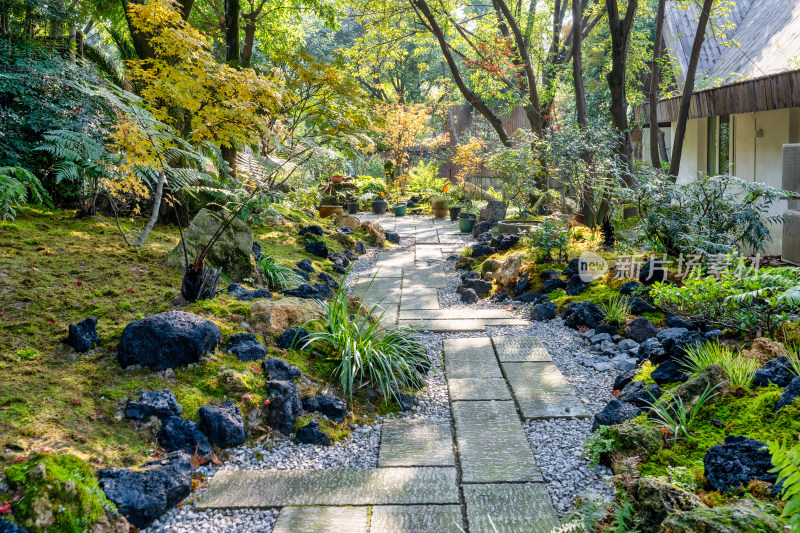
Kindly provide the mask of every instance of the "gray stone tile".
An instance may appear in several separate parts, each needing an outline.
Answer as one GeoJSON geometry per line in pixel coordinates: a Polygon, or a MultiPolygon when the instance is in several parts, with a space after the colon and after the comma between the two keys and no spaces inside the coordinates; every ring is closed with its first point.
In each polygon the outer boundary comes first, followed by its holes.
{"type": "Polygon", "coordinates": [[[377,266],[370,270],[368,275],[378,278],[395,278],[398,282],[403,275],[403,267],[385,266],[377,266]]]}
{"type": "Polygon", "coordinates": [[[401,300],[401,310],[418,309],[439,309],[440,305],[438,295],[438,289],[429,287],[423,287],[409,284],[407,285],[403,285],[401,300]]]}
{"type": "Polygon", "coordinates": [[[429,265],[425,265],[418,262],[415,266],[404,268],[403,276],[404,282],[406,281],[410,284],[435,288],[442,288],[446,287],[446,281],[441,264],[429,265]]]}
{"type": "Polygon", "coordinates": [[[399,267],[414,266],[414,260],[415,254],[411,251],[407,251],[405,252],[380,252],[376,260],[376,265],[384,268],[393,267],[399,267]]]}
{"type": "Polygon", "coordinates": [[[361,533],[368,533],[368,507],[319,507],[312,506],[308,507],[285,507],[281,509],[272,533],[340,533],[344,532],[361,533]]]}
{"type": "Polygon", "coordinates": [[[429,310],[410,310],[402,312],[400,318],[405,319],[447,320],[493,319],[515,319],[516,317],[509,312],[501,309],[469,309],[457,308],[455,309],[429,310]]]}
{"type": "Polygon", "coordinates": [[[399,303],[401,294],[400,284],[397,279],[389,278],[378,278],[366,277],[358,280],[353,286],[352,295],[363,298],[368,304],[385,303],[387,306],[391,303],[399,303]]]}
{"type": "Polygon", "coordinates": [[[549,354],[540,340],[536,337],[506,336],[497,336],[492,338],[498,358],[502,362],[552,362],[549,354]]]}
{"type": "Polygon", "coordinates": [[[396,419],[385,421],[382,428],[378,463],[378,467],[445,466],[455,466],[455,461],[450,423],[447,419],[440,420],[420,419],[396,419]]]}
{"type": "Polygon", "coordinates": [[[437,261],[441,262],[443,258],[442,251],[442,247],[436,246],[421,245],[416,247],[416,261],[423,263],[430,261],[437,261]]]}
{"type": "Polygon", "coordinates": [[[465,320],[407,320],[401,319],[398,323],[402,325],[414,326],[424,331],[439,332],[459,332],[484,331],[486,326],[519,326],[530,325],[529,321],[518,319],[487,319],[465,320]]]}
{"type": "Polygon", "coordinates": [[[558,368],[552,363],[539,362],[537,363],[503,363],[502,365],[524,418],[566,418],[573,417],[584,418],[589,415],[577,397],[572,387],[568,384],[558,368]]]}
{"type": "Polygon", "coordinates": [[[505,380],[498,378],[452,378],[447,380],[448,382],[451,401],[484,400],[511,400],[512,398],[505,380]]]}
{"type": "Polygon", "coordinates": [[[452,411],[455,424],[457,445],[462,474],[462,483],[529,482],[539,482],[543,479],[537,466],[532,452],[513,402],[505,401],[452,402],[452,411]]]}
{"type": "Polygon", "coordinates": [[[490,340],[486,337],[446,339],[443,342],[444,359],[446,376],[448,380],[463,378],[502,378],[502,373],[494,355],[490,340]]]}
{"type": "MultiPolygon", "coordinates": [[[[452,505],[430,506],[418,505],[420,506],[373,506],[372,511],[370,529],[370,533],[462,533],[463,523],[460,505],[452,505]]],[[[348,530],[341,530],[342,533],[348,530]]]]}
{"type": "Polygon", "coordinates": [[[470,532],[527,533],[549,533],[560,524],[545,487],[540,484],[502,484],[498,485],[467,485],[463,487],[470,532]]]}
{"type": "Polygon", "coordinates": [[[206,492],[197,504],[197,510],[214,509],[238,509],[251,508],[264,509],[277,507],[315,505],[326,506],[395,504],[400,505],[427,504],[452,504],[459,503],[455,468],[422,467],[418,468],[339,469],[330,470],[246,471],[219,471],[212,479],[206,492]]]}

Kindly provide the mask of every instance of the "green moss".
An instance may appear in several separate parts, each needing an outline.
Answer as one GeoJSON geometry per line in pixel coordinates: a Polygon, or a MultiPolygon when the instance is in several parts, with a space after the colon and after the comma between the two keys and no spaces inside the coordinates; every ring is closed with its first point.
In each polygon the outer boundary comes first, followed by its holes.
{"type": "Polygon", "coordinates": [[[24,495],[22,499],[12,504],[15,521],[32,532],[82,533],[88,530],[109,511],[114,511],[115,507],[107,498],[96,482],[91,468],[79,458],[70,454],[55,456],[41,453],[32,457],[27,461],[8,467],[6,473],[9,484],[15,490],[22,490],[24,495]]]}
{"type": "Polygon", "coordinates": [[[781,392],[774,384],[768,388],[761,388],[754,392],[738,389],[718,402],[704,407],[695,421],[691,439],[681,440],[672,448],[663,448],[651,456],[650,460],[641,466],[642,474],[650,476],[665,475],[669,466],[687,467],[692,472],[703,474],[703,457],[709,448],[724,441],[725,436],[732,435],[749,437],[763,442],[776,441],[787,441],[795,439],[800,431],[800,405],[795,404],[784,408],[775,414],[774,409],[781,392]]]}
{"type": "Polygon", "coordinates": [[[655,370],[656,366],[652,365],[651,361],[645,361],[642,366],[640,370],[638,370],[633,380],[636,381],[641,381],[647,384],[655,384],[655,381],[650,377],[651,373],[655,370]]]}

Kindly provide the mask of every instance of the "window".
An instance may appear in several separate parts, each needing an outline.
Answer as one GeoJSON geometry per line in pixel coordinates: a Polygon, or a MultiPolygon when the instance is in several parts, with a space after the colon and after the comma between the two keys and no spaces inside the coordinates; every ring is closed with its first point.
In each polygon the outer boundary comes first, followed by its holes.
{"type": "Polygon", "coordinates": [[[730,172],[730,143],[731,133],[730,116],[711,117],[708,119],[707,136],[707,174],[714,175],[726,173],[730,172]]]}

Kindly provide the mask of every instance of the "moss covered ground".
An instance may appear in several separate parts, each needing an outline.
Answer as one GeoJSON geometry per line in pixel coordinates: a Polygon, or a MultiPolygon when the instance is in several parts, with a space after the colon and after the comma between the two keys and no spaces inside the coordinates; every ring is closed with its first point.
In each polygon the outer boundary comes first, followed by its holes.
{"type": "MultiPolygon", "coordinates": [[[[156,226],[145,245],[139,249],[125,246],[112,221],[96,217],[76,218],[74,212],[26,209],[14,222],[0,222],[0,369],[3,385],[0,389],[0,451],[1,468],[17,457],[46,447],[56,452],[71,452],[97,466],[128,466],[140,463],[153,452],[154,439],[150,430],[137,431],[135,425],[120,415],[125,400],[141,389],[173,389],[188,418],[194,418],[199,407],[215,400],[259,401],[263,382],[258,364],[241,362],[221,350],[195,367],[178,369],[169,378],[146,369],[122,370],[116,361],[116,345],[123,329],[130,321],[174,308],[173,302],[179,295],[182,274],[161,264],[169,251],[180,241],[176,226],[156,226]],[[90,316],[98,317],[99,346],[80,356],[63,343],[69,325],[90,316]],[[232,388],[229,382],[230,372],[241,373],[238,386],[232,388]],[[252,387],[249,400],[243,400],[241,383],[252,387]]],[[[331,264],[304,252],[305,239],[297,234],[300,227],[314,223],[332,229],[332,220],[311,219],[301,212],[286,212],[286,217],[254,228],[255,238],[262,242],[264,250],[286,264],[309,258],[318,270],[331,272],[331,264]]],[[[225,337],[242,331],[241,321],[248,317],[249,305],[222,294],[214,300],[195,303],[183,308],[218,323],[225,337]]],[[[330,374],[331,363],[306,353],[269,348],[272,353],[297,365],[313,380],[324,383],[330,374]]],[[[121,221],[128,233],[142,228],[143,221],[121,221]]],[[[332,252],[343,248],[331,235],[322,238],[332,252]]],[[[354,408],[359,414],[372,409],[363,399],[354,408]]]]}

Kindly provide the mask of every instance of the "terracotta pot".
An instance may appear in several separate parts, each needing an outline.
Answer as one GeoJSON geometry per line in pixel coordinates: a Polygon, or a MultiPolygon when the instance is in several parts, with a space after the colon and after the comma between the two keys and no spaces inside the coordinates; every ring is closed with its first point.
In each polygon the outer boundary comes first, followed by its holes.
{"type": "Polygon", "coordinates": [[[430,201],[431,206],[434,217],[439,218],[445,218],[448,214],[448,199],[441,197],[433,197],[430,201]]]}
{"type": "Polygon", "coordinates": [[[330,216],[335,214],[339,214],[343,212],[342,206],[338,205],[323,205],[319,207],[319,212],[320,218],[326,218],[330,216]]]}
{"type": "Polygon", "coordinates": [[[330,179],[331,183],[342,183],[344,179],[344,176],[342,175],[333,175],[335,176],[331,176],[330,179]]]}

